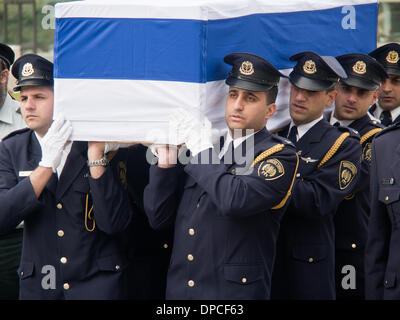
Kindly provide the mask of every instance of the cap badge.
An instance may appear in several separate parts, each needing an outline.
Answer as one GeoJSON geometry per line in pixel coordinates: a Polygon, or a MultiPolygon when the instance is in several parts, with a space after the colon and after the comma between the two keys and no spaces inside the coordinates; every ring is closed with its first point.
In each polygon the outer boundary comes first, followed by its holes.
{"type": "Polygon", "coordinates": [[[254,73],[253,63],[252,65],[252,63],[248,61],[244,61],[241,66],[239,70],[241,74],[246,75],[250,75],[254,73]]]}
{"type": "Polygon", "coordinates": [[[365,74],[366,72],[366,63],[362,61],[358,61],[353,65],[352,69],[354,72],[361,75],[361,74],[365,74]]]}
{"type": "Polygon", "coordinates": [[[34,73],[34,69],[32,64],[31,63],[27,63],[25,64],[24,64],[21,74],[26,77],[27,76],[29,76],[33,74],[34,73]]]}
{"type": "Polygon", "coordinates": [[[304,63],[303,67],[303,71],[308,74],[313,74],[317,72],[317,70],[315,62],[312,60],[308,60],[304,63]]]}
{"type": "Polygon", "coordinates": [[[392,51],[389,52],[386,58],[386,61],[390,63],[397,63],[399,59],[399,55],[397,51],[392,50],[392,51]]]}

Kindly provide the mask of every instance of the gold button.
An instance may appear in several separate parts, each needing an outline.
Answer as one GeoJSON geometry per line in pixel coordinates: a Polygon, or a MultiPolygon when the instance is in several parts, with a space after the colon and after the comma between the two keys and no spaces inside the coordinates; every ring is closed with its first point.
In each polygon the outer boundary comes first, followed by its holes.
{"type": "Polygon", "coordinates": [[[117,264],[115,267],[115,270],[119,270],[120,268],[119,264],[118,266],[117,264]]]}
{"type": "Polygon", "coordinates": [[[241,279],[242,283],[246,283],[247,282],[247,278],[244,277],[241,279]]]}
{"type": "Polygon", "coordinates": [[[24,274],[23,270],[21,273],[21,276],[25,275],[24,274]]]}
{"type": "Polygon", "coordinates": [[[168,244],[166,243],[162,246],[166,249],[168,248],[168,244]]]}
{"type": "Polygon", "coordinates": [[[60,261],[62,264],[66,264],[67,262],[67,258],[66,257],[62,257],[60,260],[60,261]]]}
{"type": "Polygon", "coordinates": [[[196,207],[199,208],[200,207],[200,203],[198,202],[196,207]]]}
{"type": "Polygon", "coordinates": [[[195,283],[193,280],[189,280],[188,282],[188,286],[190,287],[194,287],[195,283]]]}
{"type": "Polygon", "coordinates": [[[193,236],[195,234],[195,230],[191,228],[189,230],[189,235],[193,236]]]}
{"type": "Polygon", "coordinates": [[[59,237],[63,237],[64,235],[64,231],[63,230],[59,230],[57,233],[57,234],[59,237]]]}
{"type": "Polygon", "coordinates": [[[298,173],[297,172],[296,177],[300,177],[300,173],[298,173]]]}
{"type": "Polygon", "coordinates": [[[356,244],[354,242],[351,246],[352,248],[356,248],[356,244]]]}
{"type": "Polygon", "coordinates": [[[313,258],[309,258],[308,261],[310,263],[312,263],[313,262],[313,258]]]}
{"type": "Polygon", "coordinates": [[[58,209],[62,209],[63,207],[61,203],[58,203],[57,206],[58,209]]]}
{"type": "Polygon", "coordinates": [[[387,195],[385,198],[386,201],[390,199],[389,198],[387,195]]]}
{"type": "Polygon", "coordinates": [[[69,283],[64,283],[63,286],[64,289],[67,290],[71,287],[70,286],[69,283]]]}
{"type": "Polygon", "coordinates": [[[188,254],[187,258],[189,261],[193,261],[194,259],[194,258],[192,254],[188,254]]]}

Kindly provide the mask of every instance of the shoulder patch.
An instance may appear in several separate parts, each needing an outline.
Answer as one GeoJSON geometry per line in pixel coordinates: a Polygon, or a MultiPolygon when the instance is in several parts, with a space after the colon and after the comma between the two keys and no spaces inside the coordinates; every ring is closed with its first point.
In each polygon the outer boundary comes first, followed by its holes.
{"type": "Polygon", "coordinates": [[[261,162],[258,168],[258,176],[261,176],[265,178],[265,180],[273,180],[277,179],[281,177],[286,173],[282,164],[278,159],[274,158],[271,159],[268,159],[261,162]]]}
{"type": "Polygon", "coordinates": [[[357,169],[355,165],[352,162],[344,160],[345,161],[341,161],[339,168],[339,186],[341,190],[343,190],[347,188],[353,180],[357,173],[357,169]]]}

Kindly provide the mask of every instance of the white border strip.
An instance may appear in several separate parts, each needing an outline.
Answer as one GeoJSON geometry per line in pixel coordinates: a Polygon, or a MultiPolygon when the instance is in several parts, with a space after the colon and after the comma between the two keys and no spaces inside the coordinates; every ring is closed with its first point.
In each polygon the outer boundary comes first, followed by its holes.
{"type": "Polygon", "coordinates": [[[357,5],[377,3],[377,0],[306,0],[302,1],[296,0],[283,0],[274,2],[269,0],[180,0],[159,1],[156,5],[145,4],[143,0],[87,0],[62,3],[57,3],[55,13],[56,18],[75,18],[79,17],[98,18],[143,18],[166,19],[179,19],[210,20],[231,18],[249,15],[259,13],[279,13],[329,9],[342,6],[357,5]]]}

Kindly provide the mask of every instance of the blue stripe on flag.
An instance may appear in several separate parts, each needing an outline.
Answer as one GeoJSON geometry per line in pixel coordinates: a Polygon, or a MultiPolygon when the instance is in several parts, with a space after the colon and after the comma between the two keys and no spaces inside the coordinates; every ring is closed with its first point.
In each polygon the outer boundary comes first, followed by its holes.
{"type": "Polygon", "coordinates": [[[223,57],[227,54],[240,51],[254,53],[264,57],[279,69],[285,69],[294,66],[288,58],[295,53],[303,51],[314,51],[322,55],[337,55],[353,52],[368,53],[376,47],[377,12],[378,4],[354,5],[356,17],[355,29],[343,29],[342,20],[348,13],[342,13],[342,7],[324,10],[283,13],[256,14],[236,18],[204,21],[198,20],[164,19],[71,18],[56,18],[55,54],[55,78],[121,79],[178,81],[200,83],[224,79],[230,68],[223,63],[223,57]]]}

